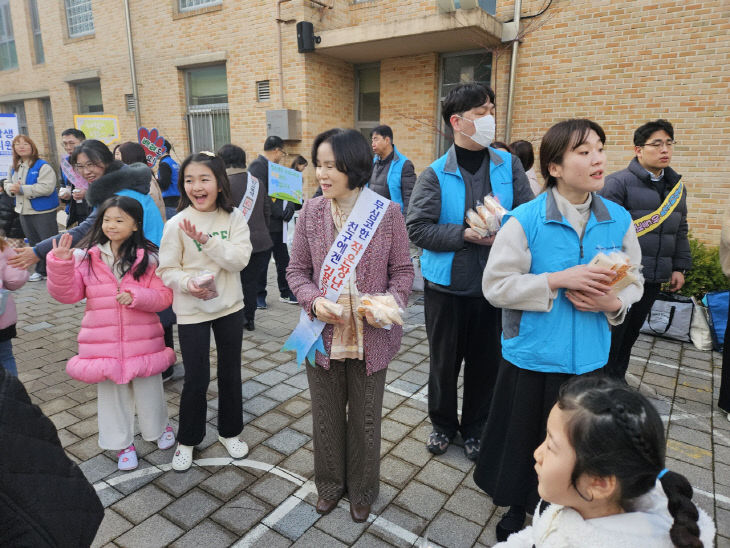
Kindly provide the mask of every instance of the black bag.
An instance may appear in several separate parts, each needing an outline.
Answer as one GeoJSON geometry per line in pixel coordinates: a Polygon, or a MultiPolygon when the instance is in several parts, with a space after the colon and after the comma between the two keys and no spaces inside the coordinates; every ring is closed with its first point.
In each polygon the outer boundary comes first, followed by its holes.
{"type": "Polygon", "coordinates": [[[690,331],[694,306],[691,298],[671,293],[660,292],[657,297],[647,318],[639,332],[684,342],[691,342],[690,331]]]}

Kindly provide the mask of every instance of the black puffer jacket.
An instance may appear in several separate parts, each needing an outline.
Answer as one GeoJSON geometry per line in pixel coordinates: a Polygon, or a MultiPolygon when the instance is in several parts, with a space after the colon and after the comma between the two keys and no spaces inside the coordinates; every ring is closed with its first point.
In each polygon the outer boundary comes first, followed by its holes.
{"type": "Polygon", "coordinates": [[[79,547],[91,545],[104,515],[103,507],[97,495],[78,467],[66,455],[57,435],[55,426],[30,399],[22,384],[14,377],[0,367],[0,477],[0,546],[25,547],[79,547]]]}
{"type": "Polygon", "coordinates": [[[3,191],[0,191],[0,228],[2,235],[8,238],[20,239],[24,238],[24,234],[20,222],[19,214],[15,210],[15,202],[14,198],[3,191]]]}
{"type": "MultiPolygon", "coordinates": [[[[643,274],[647,282],[660,283],[668,281],[673,271],[685,271],[691,268],[692,260],[688,238],[687,209],[686,200],[687,196],[686,187],[677,207],[659,227],[643,235],[639,239],[642,251],[643,274]]],[[[648,172],[639,163],[635,157],[627,168],[607,176],[604,187],[599,194],[619,204],[629,211],[633,219],[638,219],[658,209],[668,194],[682,177],[669,167],[665,168],[663,179],[657,183],[652,182],[648,172]]]]}

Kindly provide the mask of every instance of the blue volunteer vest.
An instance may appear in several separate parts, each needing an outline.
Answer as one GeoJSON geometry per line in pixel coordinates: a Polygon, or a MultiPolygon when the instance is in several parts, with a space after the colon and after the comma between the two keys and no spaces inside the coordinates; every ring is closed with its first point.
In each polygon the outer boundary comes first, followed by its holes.
{"type": "MultiPolygon", "coordinates": [[[[53,193],[47,196],[43,196],[30,199],[31,207],[36,211],[45,211],[57,208],[59,204],[58,192],[56,188],[54,188],[53,193]]],[[[37,183],[40,170],[47,162],[41,159],[37,159],[33,165],[28,170],[24,184],[27,185],[33,185],[37,183]]],[[[15,172],[15,170],[11,170],[11,177],[15,172]]]]}
{"type": "Polygon", "coordinates": [[[171,197],[175,197],[180,196],[178,185],[179,169],[179,165],[169,156],[164,156],[160,161],[161,165],[163,163],[169,166],[171,170],[171,183],[167,189],[162,192],[162,198],[171,197]]]}
{"type": "MultiPolygon", "coordinates": [[[[560,289],[549,312],[524,311],[503,309],[502,352],[504,359],[520,368],[549,373],[584,374],[604,366],[608,357],[611,338],[610,326],[604,313],[577,311],[565,296],[565,289],[560,289]]],[[[589,263],[599,252],[609,253],[621,250],[624,237],[632,222],[630,214],[620,206],[593,193],[590,216],[581,245],[580,237],[559,211],[551,190],[547,190],[531,201],[518,207],[504,218],[514,217],[524,229],[532,259],[530,274],[539,274],[560,271],[576,265],[589,263]]]]}
{"type": "Polygon", "coordinates": [[[163,230],[163,221],[159,210],[153,200],[150,196],[130,189],[124,189],[116,192],[116,195],[130,197],[138,201],[143,206],[143,229],[145,238],[159,247],[163,230]]]}
{"type": "MultiPolygon", "coordinates": [[[[453,224],[464,225],[465,219],[465,201],[466,197],[465,184],[457,163],[455,150],[453,146],[445,154],[430,165],[439,180],[441,195],[441,213],[437,224],[453,224]]],[[[511,154],[505,151],[488,148],[490,159],[489,169],[492,192],[499,198],[500,204],[508,210],[512,209],[513,199],[513,183],[511,154]]],[[[455,251],[433,251],[424,249],[421,259],[422,276],[429,281],[440,285],[449,286],[451,282],[451,270],[455,251]]]]}
{"type": "MultiPolygon", "coordinates": [[[[405,205],[404,204],[402,194],[401,178],[404,165],[408,158],[402,155],[394,145],[393,146],[394,154],[388,170],[387,179],[387,183],[390,195],[390,200],[396,202],[400,207],[402,213],[405,205]]],[[[377,162],[379,157],[374,155],[373,164],[377,162]]]]}

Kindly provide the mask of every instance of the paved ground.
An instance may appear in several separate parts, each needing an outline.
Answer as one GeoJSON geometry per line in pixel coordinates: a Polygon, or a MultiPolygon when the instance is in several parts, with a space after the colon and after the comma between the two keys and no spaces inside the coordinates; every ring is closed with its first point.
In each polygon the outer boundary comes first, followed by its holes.
{"type": "MultiPolygon", "coordinates": [[[[299,308],[278,302],[278,292],[270,285],[269,310],[257,312],[255,333],[245,332],[242,363],[245,427],[243,437],[252,449],[247,460],[232,463],[215,437],[217,398],[215,382],[208,391],[208,433],[195,454],[197,465],[182,475],[169,470],[173,450],[159,451],[156,445],[136,440],[141,465],[135,472],[119,473],[116,468],[116,455],[97,446],[96,388],[70,379],[64,371],[65,361],[74,354],[83,305],[61,305],[48,297],[43,283],[29,283],[16,294],[19,338],[14,341],[20,376],[32,398],[55,423],[63,445],[96,488],[107,512],[94,544],[98,546],[264,546],[271,548],[282,546],[489,546],[494,543],[493,527],[505,509],[495,507],[472,481],[472,466],[460,447],[452,446],[444,456],[434,457],[423,446],[430,428],[426,410],[428,352],[421,300],[412,297],[401,351],[389,367],[383,408],[381,490],[369,523],[353,524],[345,501],[330,516],[320,517],[314,510],[313,466],[309,393],[304,370],[298,369],[291,354],[278,351],[297,320],[299,308]]],[[[720,354],[696,351],[693,346],[643,336],[635,348],[628,381],[652,398],[668,427],[668,467],[686,474],[696,489],[695,501],[713,516],[718,526],[717,546],[730,548],[730,422],[712,406],[720,383],[720,354]]],[[[170,416],[177,419],[182,380],[165,385],[170,416]]]]}

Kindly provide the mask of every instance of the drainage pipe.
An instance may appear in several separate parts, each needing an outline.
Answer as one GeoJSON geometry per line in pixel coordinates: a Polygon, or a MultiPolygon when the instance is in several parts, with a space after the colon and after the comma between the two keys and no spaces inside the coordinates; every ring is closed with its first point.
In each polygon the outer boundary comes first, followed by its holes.
{"type": "Polygon", "coordinates": [[[124,0],[124,4],[126,24],[126,28],[128,47],[128,51],[130,67],[131,79],[133,91],[133,97],[135,105],[135,120],[137,130],[141,127],[140,104],[139,105],[138,90],[136,76],[136,69],[132,39],[131,22],[129,4],[128,0],[124,0]]]}
{"type": "Polygon", "coordinates": [[[516,35],[512,43],[512,49],[510,69],[509,80],[509,85],[505,134],[505,142],[509,144],[511,137],[513,110],[516,76],[516,70],[518,58],[519,36],[519,32],[521,5],[521,0],[515,0],[514,9],[514,21],[516,28],[516,35]]]}

